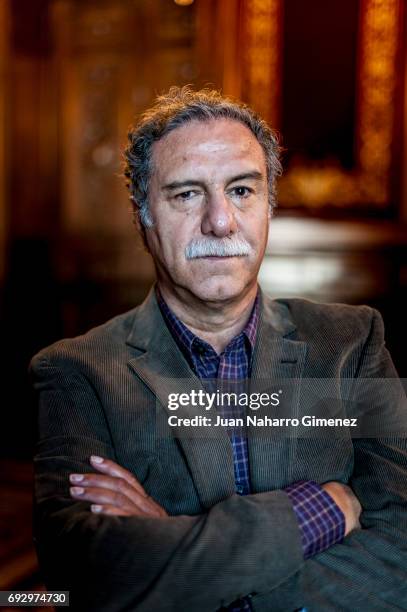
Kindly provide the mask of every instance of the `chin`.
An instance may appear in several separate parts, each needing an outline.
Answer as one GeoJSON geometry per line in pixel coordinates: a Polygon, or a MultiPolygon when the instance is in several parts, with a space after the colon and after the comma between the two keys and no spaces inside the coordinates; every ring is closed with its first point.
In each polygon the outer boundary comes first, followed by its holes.
{"type": "Polygon", "coordinates": [[[193,286],[190,291],[200,299],[204,301],[223,301],[236,298],[241,294],[242,294],[245,288],[245,284],[240,281],[237,282],[227,278],[222,279],[209,279],[193,286]]]}

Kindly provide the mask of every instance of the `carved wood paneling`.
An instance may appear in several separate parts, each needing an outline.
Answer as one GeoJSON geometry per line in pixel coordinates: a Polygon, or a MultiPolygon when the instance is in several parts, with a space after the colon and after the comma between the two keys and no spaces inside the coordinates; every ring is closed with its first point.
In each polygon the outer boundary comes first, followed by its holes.
{"type": "MultiPolygon", "coordinates": [[[[303,150],[300,157],[295,155],[279,183],[279,202],[284,207],[304,207],[318,211],[324,208],[343,208],[372,211],[384,210],[392,205],[392,171],[394,167],[394,154],[397,131],[395,123],[400,60],[399,55],[402,37],[402,1],[398,0],[355,0],[359,14],[356,63],[358,67],[353,94],[356,98],[353,147],[355,162],[352,168],[345,168],[335,156],[315,161],[303,150]]],[[[283,0],[225,0],[220,11],[219,3],[209,0],[198,10],[203,35],[196,40],[202,64],[216,86],[248,102],[276,128],[281,130],[281,119],[286,111],[282,97],[282,84],[285,77],[283,52],[284,40],[284,15],[286,5],[283,0]]],[[[331,84],[332,96],[336,96],[334,75],[327,74],[327,88],[331,84]]],[[[290,46],[290,53],[295,53],[295,39],[290,46]]],[[[301,95],[312,96],[315,92],[304,91],[301,95]]],[[[339,39],[336,53],[340,53],[339,39]]],[[[313,61],[312,50],[309,61],[313,61]]],[[[333,28],[332,37],[337,34],[333,28]]]]}
{"type": "Polygon", "coordinates": [[[281,70],[282,54],[281,45],[282,33],[281,28],[282,0],[247,0],[244,4],[244,19],[245,25],[243,54],[244,52],[244,78],[245,88],[243,94],[245,99],[264,117],[276,128],[279,124],[281,88],[281,70]]]}
{"type": "Polygon", "coordinates": [[[124,204],[117,176],[120,170],[119,152],[120,146],[118,120],[120,107],[123,102],[120,98],[123,69],[123,52],[129,40],[129,27],[125,8],[127,3],[123,2],[121,7],[111,5],[63,1],[54,3],[53,28],[57,44],[57,59],[59,70],[61,145],[61,154],[63,171],[62,184],[62,224],[64,232],[76,232],[99,233],[109,229],[114,232],[124,221],[126,210],[121,210],[120,204],[124,204]]]}
{"type": "Polygon", "coordinates": [[[58,62],[60,69],[60,119],[62,134],[62,151],[64,172],[63,195],[63,224],[67,232],[115,235],[128,235],[132,231],[128,198],[121,175],[122,166],[121,151],[125,145],[128,127],[133,122],[135,115],[144,109],[157,93],[173,85],[191,82],[196,76],[196,68],[193,56],[194,16],[193,7],[180,7],[171,2],[156,2],[124,0],[120,3],[110,0],[100,3],[88,1],[57,0],[54,5],[53,26],[58,46],[58,62]]]}
{"type": "Polygon", "coordinates": [[[360,18],[358,42],[358,62],[359,68],[355,85],[357,98],[354,143],[356,162],[352,170],[346,170],[335,160],[323,160],[317,163],[311,161],[293,164],[280,181],[280,202],[288,207],[305,205],[310,208],[317,209],[325,206],[370,208],[381,209],[391,206],[391,173],[393,160],[395,127],[394,122],[396,104],[397,68],[398,51],[401,43],[401,0],[360,0],[360,18]]]}

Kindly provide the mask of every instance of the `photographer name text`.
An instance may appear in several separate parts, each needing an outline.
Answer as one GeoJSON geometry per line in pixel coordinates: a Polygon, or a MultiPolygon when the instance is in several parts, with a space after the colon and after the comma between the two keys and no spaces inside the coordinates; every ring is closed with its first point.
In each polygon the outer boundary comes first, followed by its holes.
{"type": "Polygon", "coordinates": [[[172,427],[226,427],[230,428],[245,427],[297,427],[301,426],[306,427],[357,427],[358,418],[318,418],[312,415],[305,415],[300,418],[285,418],[259,417],[256,415],[246,415],[245,418],[228,418],[217,415],[215,418],[199,415],[190,418],[171,415],[168,419],[168,424],[172,427]]]}

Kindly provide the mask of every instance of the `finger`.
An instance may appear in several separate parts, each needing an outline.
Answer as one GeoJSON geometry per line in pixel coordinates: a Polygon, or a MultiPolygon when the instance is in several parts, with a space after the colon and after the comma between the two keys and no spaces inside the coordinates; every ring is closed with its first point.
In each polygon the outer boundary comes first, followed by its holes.
{"type": "MultiPolygon", "coordinates": [[[[94,468],[104,473],[117,478],[122,478],[142,496],[149,500],[149,505],[156,509],[159,516],[167,516],[166,512],[154,499],[147,495],[147,494],[142,486],[134,476],[127,470],[113,461],[96,455],[92,455],[89,460],[94,468]]],[[[140,505],[139,501],[135,502],[140,505]]]]}
{"type": "Polygon", "coordinates": [[[110,476],[123,478],[127,482],[141,494],[145,497],[147,497],[145,490],[135,477],[127,470],[111,460],[100,457],[101,456],[92,455],[90,458],[90,462],[93,467],[99,471],[110,476]]]}
{"type": "Polygon", "coordinates": [[[122,478],[109,476],[100,474],[70,474],[70,481],[73,485],[79,484],[80,487],[85,487],[87,490],[89,487],[100,488],[104,488],[116,491],[129,498],[130,501],[142,510],[158,516],[166,515],[165,511],[150,497],[144,497],[137,491],[130,486],[127,481],[123,480],[122,478]]]}
{"type": "Polygon", "coordinates": [[[81,487],[70,487],[70,493],[73,498],[91,502],[102,505],[107,504],[112,505],[123,511],[126,511],[132,514],[137,513],[140,509],[136,506],[126,497],[119,492],[101,488],[91,487],[87,488],[81,487]]]}
{"type": "Polygon", "coordinates": [[[108,504],[92,504],[90,508],[93,513],[98,514],[102,514],[114,516],[146,516],[141,510],[137,514],[129,512],[108,504]]]}

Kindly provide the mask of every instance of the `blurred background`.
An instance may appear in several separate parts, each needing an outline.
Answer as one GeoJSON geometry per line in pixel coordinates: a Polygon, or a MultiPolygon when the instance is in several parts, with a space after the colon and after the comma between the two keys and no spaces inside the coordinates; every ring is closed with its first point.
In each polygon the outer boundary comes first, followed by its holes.
{"type": "Polygon", "coordinates": [[[128,197],[124,186],[121,155],[129,126],[159,93],[174,85],[214,86],[253,105],[281,134],[285,172],[279,184],[279,208],[272,223],[268,252],[261,271],[261,286],[272,295],[301,296],[316,300],[372,305],[380,309],[386,323],[387,343],[401,376],[407,376],[407,363],[403,358],[407,285],[407,182],[406,21],[404,0],[104,0],[0,0],[0,324],[2,335],[3,414],[0,430],[0,589],[40,587],[41,583],[31,542],[31,457],[35,426],[35,408],[25,372],[30,358],[39,349],[60,338],[75,335],[141,302],[154,279],[154,270],[131,221],[128,197]]]}

